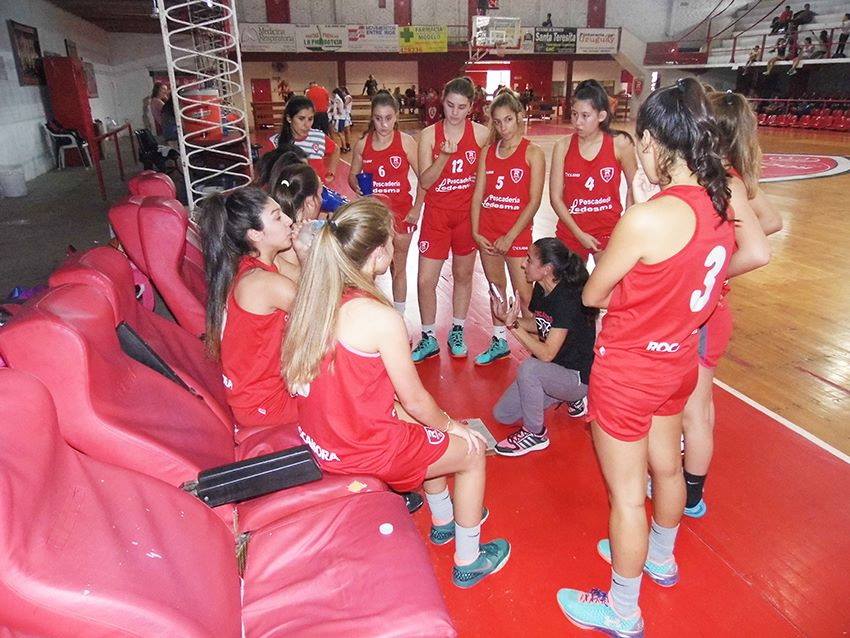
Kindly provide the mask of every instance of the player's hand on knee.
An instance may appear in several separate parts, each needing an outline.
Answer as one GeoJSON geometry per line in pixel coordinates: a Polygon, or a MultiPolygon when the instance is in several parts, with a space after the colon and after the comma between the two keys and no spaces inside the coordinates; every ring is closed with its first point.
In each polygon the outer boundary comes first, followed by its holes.
{"type": "Polygon", "coordinates": [[[480,433],[470,428],[466,425],[458,421],[452,420],[447,431],[451,435],[455,436],[464,440],[467,444],[467,455],[482,454],[486,446],[486,440],[480,433]]]}

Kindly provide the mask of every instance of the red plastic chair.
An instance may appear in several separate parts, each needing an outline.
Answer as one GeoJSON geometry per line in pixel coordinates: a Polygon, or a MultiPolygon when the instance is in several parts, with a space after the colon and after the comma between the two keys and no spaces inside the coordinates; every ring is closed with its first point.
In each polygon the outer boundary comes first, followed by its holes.
{"type": "Polygon", "coordinates": [[[778,115],[774,114],[772,114],[768,117],[767,121],[767,125],[773,127],[773,126],[777,126],[778,115]]]}
{"type": "Polygon", "coordinates": [[[766,126],[767,124],[768,115],[764,113],[760,113],[759,115],[758,113],[758,125],[761,126],[766,126]]]}
{"type": "Polygon", "coordinates": [[[236,638],[240,636],[240,586],[231,534],[214,513],[193,497],[162,482],[90,458],[72,449],[59,437],[55,407],[45,387],[32,377],[14,370],[0,370],[0,461],[4,478],[0,498],[0,514],[5,526],[0,541],[0,624],[17,636],[47,636],[62,637],[127,635],[236,638]]]}
{"type": "Polygon", "coordinates": [[[812,121],[813,117],[807,114],[801,116],[798,121],[798,127],[803,128],[808,128],[812,125],[812,121]]]}
{"type": "Polygon", "coordinates": [[[793,114],[787,114],[785,121],[784,126],[789,127],[796,127],[798,119],[798,116],[793,114]]]}
{"type": "Polygon", "coordinates": [[[850,130],[850,118],[845,117],[841,116],[834,119],[833,126],[833,130],[840,131],[845,131],[850,130]]]}
{"type": "Polygon", "coordinates": [[[152,197],[145,199],[139,209],[138,224],[145,260],[149,267],[149,274],[156,288],[179,324],[194,335],[203,335],[205,328],[206,283],[202,264],[195,258],[189,258],[194,251],[188,247],[186,238],[189,221],[184,207],[175,200],[152,197]]]}
{"type": "Polygon", "coordinates": [[[140,173],[129,180],[128,187],[131,195],[143,197],[155,196],[176,199],[176,188],[174,183],[169,176],[164,173],[149,170],[145,170],[140,173]]]}
{"type": "Polygon", "coordinates": [[[108,220],[125,253],[137,268],[145,275],[149,276],[147,265],[145,261],[138,229],[138,210],[144,198],[131,195],[111,207],[108,213],[108,220]]]}

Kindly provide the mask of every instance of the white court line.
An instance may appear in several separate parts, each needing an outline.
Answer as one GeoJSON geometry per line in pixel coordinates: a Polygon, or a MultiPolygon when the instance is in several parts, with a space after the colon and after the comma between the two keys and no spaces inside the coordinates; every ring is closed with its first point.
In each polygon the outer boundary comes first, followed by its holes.
{"type": "Polygon", "coordinates": [[[810,432],[804,429],[785,418],[762,405],[718,379],[714,379],[714,383],[722,389],[769,417],[778,423],[791,430],[832,455],[850,465],[850,457],[846,454],[822,440],[810,432]]]}

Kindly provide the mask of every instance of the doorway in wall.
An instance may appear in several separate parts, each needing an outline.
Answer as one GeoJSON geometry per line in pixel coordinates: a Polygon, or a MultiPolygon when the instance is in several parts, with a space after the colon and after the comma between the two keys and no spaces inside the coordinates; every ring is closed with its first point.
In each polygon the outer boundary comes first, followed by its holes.
{"type": "Polygon", "coordinates": [[[488,95],[492,96],[500,85],[511,87],[511,74],[510,69],[500,69],[496,70],[486,70],[486,83],[485,90],[488,95]]]}

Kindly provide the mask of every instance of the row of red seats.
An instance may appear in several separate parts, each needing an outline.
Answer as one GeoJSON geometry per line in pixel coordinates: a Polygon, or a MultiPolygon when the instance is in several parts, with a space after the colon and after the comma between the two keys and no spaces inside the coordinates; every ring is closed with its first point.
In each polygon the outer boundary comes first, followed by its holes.
{"type": "Polygon", "coordinates": [[[759,114],[758,119],[759,126],[802,128],[839,131],[846,131],[850,130],[850,117],[826,115],[807,115],[799,116],[791,114],[771,115],[763,114],[759,114]]]}
{"type": "MultiPolygon", "coordinates": [[[[5,531],[0,537],[0,625],[12,636],[259,636],[455,636],[426,551],[402,499],[373,477],[324,476],[320,481],[214,510],[178,487],[204,469],[299,444],[296,427],[237,432],[221,391],[220,369],[206,357],[199,338],[136,302],[129,261],[114,248],[97,248],[71,257],[50,278],[48,292],[24,304],[0,331],[0,354],[10,369],[0,370],[0,465],[3,475],[0,509],[5,531]],[[125,354],[119,333],[127,325],[178,375],[181,385],[125,354]],[[390,536],[378,532],[384,522],[394,526],[390,536]],[[242,571],[237,560],[237,544],[245,561],[242,571]],[[354,478],[366,488],[350,490],[354,478]]],[[[153,266],[162,256],[150,245],[146,247],[147,266],[153,266]]],[[[177,203],[151,203],[185,215],[177,203]]]]}

